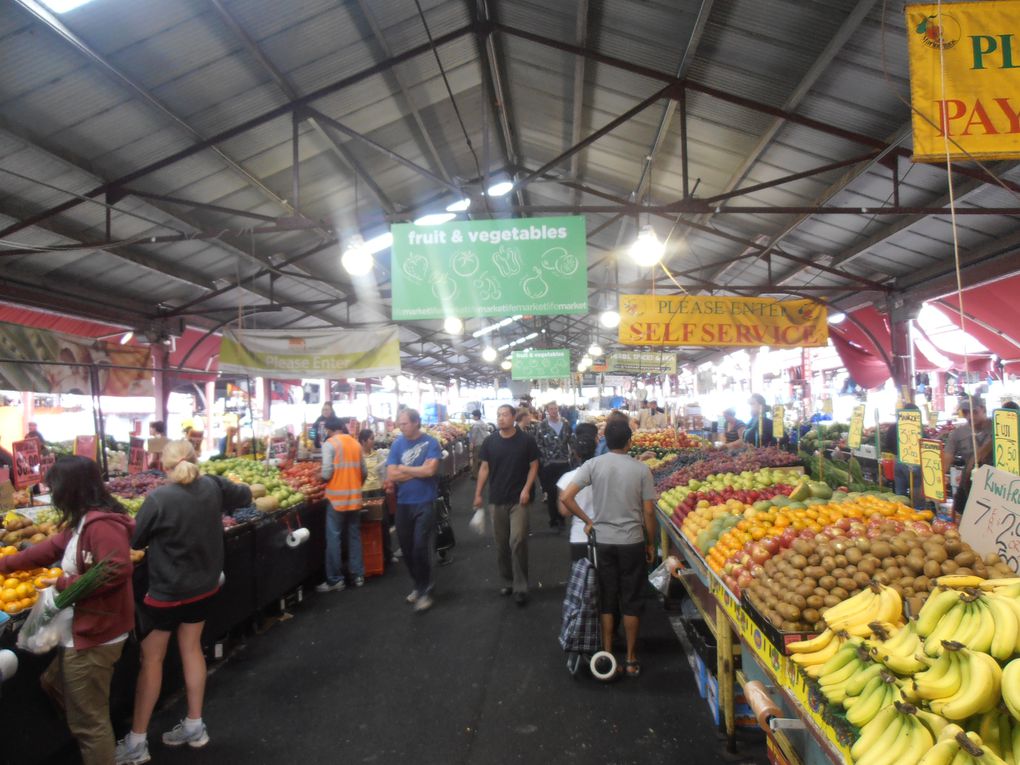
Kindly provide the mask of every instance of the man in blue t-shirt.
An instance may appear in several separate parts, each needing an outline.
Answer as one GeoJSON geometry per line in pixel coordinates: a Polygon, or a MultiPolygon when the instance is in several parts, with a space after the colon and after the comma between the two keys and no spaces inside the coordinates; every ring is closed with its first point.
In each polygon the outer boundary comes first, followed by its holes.
{"type": "Polygon", "coordinates": [[[434,506],[438,490],[437,472],[442,453],[439,443],[435,438],[421,432],[421,417],[415,409],[402,409],[397,418],[397,425],[401,433],[391,447],[387,461],[387,480],[395,482],[397,489],[396,529],[403,556],[414,583],[414,589],[406,598],[418,612],[426,610],[432,606],[433,574],[433,556],[436,525],[434,506]]]}

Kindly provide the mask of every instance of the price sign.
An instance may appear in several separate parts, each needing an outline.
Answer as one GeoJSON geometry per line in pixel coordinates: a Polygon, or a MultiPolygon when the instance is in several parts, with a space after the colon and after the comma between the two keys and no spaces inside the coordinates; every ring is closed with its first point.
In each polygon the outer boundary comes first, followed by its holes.
{"type": "Polygon", "coordinates": [[[919,410],[899,410],[897,414],[898,434],[898,449],[899,461],[908,465],[920,465],[920,442],[922,434],[921,425],[921,414],[919,410]]]}
{"type": "Polygon", "coordinates": [[[83,456],[93,460],[97,460],[97,438],[94,434],[75,437],[73,452],[75,456],[83,456]]]}
{"type": "Polygon", "coordinates": [[[1017,410],[1003,409],[996,409],[993,414],[993,448],[993,457],[994,465],[997,469],[1020,475],[1020,446],[1018,446],[1018,414],[1017,410]]]}
{"type": "Polygon", "coordinates": [[[945,485],[942,461],[943,443],[936,439],[922,439],[920,448],[921,468],[924,498],[941,503],[945,501],[945,485]]]}
{"type": "Polygon", "coordinates": [[[130,437],[129,443],[128,474],[134,474],[139,473],[145,470],[146,466],[146,459],[145,442],[142,438],[130,437]]]}
{"type": "Polygon", "coordinates": [[[1020,494],[1017,490],[1018,479],[1015,475],[989,466],[982,466],[975,469],[972,475],[972,487],[960,525],[961,539],[971,545],[975,552],[984,555],[995,552],[1015,572],[1020,573],[1020,494]]]}
{"type": "Polygon", "coordinates": [[[785,424],[784,420],[785,416],[785,406],[781,405],[777,405],[773,407],[773,438],[780,439],[785,436],[785,424]]]}
{"type": "Polygon", "coordinates": [[[282,460],[286,458],[289,450],[288,445],[288,439],[285,437],[272,437],[269,442],[267,450],[267,459],[273,459],[282,460]]]}
{"type": "Polygon", "coordinates": [[[40,463],[39,443],[35,438],[12,442],[12,453],[14,465],[12,478],[15,489],[22,489],[40,483],[41,479],[39,467],[40,463]]]}
{"type": "Polygon", "coordinates": [[[859,449],[862,444],[863,425],[865,413],[865,405],[858,405],[853,409],[848,436],[848,446],[852,449],[859,449]]]}

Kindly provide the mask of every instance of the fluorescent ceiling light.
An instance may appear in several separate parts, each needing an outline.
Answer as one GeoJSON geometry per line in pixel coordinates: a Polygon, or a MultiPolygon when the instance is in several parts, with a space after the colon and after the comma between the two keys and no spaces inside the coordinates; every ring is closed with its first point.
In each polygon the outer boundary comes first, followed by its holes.
{"type": "Polygon", "coordinates": [[[481,355],[483,359],[487,362],[491,362],[495,361],[498,355],[496,350],[490,346],[486,346],[483,350],[481,355]]]}
{"type": "Polygon", "coordinates": [[[393,236],[391,232],[386,232],[368,240],[364,244],[365,249],[370,253],[374,254],[391,247],[393,240],[393,236]]]}
{"type": "Polygon", "coordinates": [[[461,199],[450,204],[445,208],[448,213],[456,213],[463,212],[469,209],[471,204],[471,200],[468,196],[461,199]]]}
{"type": "Polygon", "coordinates": [[[632,259],[639,267],[652,267],[660,262],[664,254],[665,246],[658,238],[654,229],[650,224],[645,224],[641,229],[636,240],[631,246],[629,253],[632,259]]]}
{"type": "Polygon", "coordinates": [[[619,326],[621,319],[620,314],[614,310],[607,310],[602,313],[600,317],[600,322],[604,328],[612,329],[619,326]]]}
{"type": "Polygon", "coordinates": [[[837,325],[843,322],[846,318],[846,314],[842,312],[837,312],[829,314],[828,319],[828,323],[833,325],[837,325]]]}
{"type": "Polygon", "coordinates": [[[444,329],[448,334],[455,335],[460,335],[463,331],[464,327],[463,322],[459,317],[449,316],[444,321],[444,329]]]}
{"type": "Polygon", "coordinates": [[[92,0],[42,0],[44,5],[52,11],[56,13],[65,13],[92,2],[92,0]]]}
{"type": "Polygon", "coordinates": [[[453,220],[456,216],[454,213],[443,212],[445,213],[439,213],[427,214],[414,220],[414,225],[423,226],[428,226],[439,225],[453,220]]]}
{"type": "Polygon", "coordinates": [[[490,186],[487,191],[487,195],[491,197],[500,197],[509,193],[514,187],[514,183],[510,181],[500,181],[490,186]]]}
{"type": "Polygon", "coordinates": [[[133,330],[128,330],[120,339],[120,344],[124,345],[130,342],[134,335],[133,330]]]}

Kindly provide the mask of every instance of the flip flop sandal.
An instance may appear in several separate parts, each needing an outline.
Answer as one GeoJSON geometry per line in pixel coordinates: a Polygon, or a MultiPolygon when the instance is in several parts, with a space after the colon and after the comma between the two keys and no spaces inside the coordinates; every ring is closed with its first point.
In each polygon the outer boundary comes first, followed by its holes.
{"type": "Polygon", "coordinates": [[[627,677],[636,678],[640,676],[642,670],[640,662],[636,660],[625,662],[625,672],[627,677]]]}

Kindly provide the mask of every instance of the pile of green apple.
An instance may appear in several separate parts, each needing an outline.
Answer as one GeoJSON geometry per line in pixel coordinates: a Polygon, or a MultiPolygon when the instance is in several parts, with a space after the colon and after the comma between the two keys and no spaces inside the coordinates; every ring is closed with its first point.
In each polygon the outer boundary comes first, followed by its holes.
{"type": "Polygon", "coordinates": [[[266,488],[266,495],[277,499],[281,508],[289,508],[304,501],[304,495],[299,491],[294,490],[281,476],[279,469],[264,463],[241,458],[234,458],[223,460],[210,461],[200,465],[200,470],[206,474],[222,476],[232,481],[249,485],[260,484],[266,488]]]}
{"type": "Polygon", "coordinates": [[[679,525],[690,511],[697,507],[699,502],[705,501],[710,505],[721,504],[732,498],[748,505],[769,500],[775,496],[788,494],[802,481],[802,475],[799,471],[780,468],[762,468],[754,471],[747,470],[740,473],[721,473],[708,475],[703,480],[693,479],[686,484],[667,489],[660,496],[659,503],[663,510],[673,515],[675,521],[679,525]]]}

